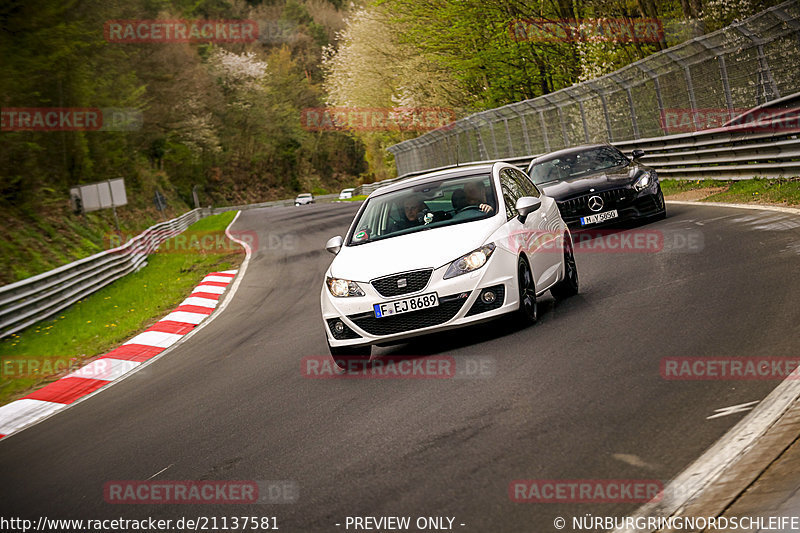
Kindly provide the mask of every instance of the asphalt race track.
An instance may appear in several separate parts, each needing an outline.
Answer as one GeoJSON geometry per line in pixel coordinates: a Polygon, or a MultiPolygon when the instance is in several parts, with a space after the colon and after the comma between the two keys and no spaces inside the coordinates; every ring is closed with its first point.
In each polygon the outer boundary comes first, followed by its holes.
{"type": "Polygon", "coordinates": [[[323,249],[327,238],[345,231],[358,206],[344,203],[243,211],[233,229],[258,232],[258,243],[238,292],[219,317],[171,353],[100,394],[0,443],[0,505],[3,516],[63,518],[275,516],[281,532],[345,531],[346,516],[455,516],[454,530],[474,532],[552,532],[555,516],[621,515],[635,511],[637,503],[514,503],[508,496],[509,483],[516,479],[671,479],[746,415],[742,413],[708,419],[717,409],[763,399],[779,381],[674,381],[661,378],[660,361],[666,357],[798,356],[800,332],[800,217],[791,214],[729,208],[670,205],[668,219],[625,231],[663,231],[664,249],[647,253],[582,252],[577,255],[582,290],[578,296],[556,304],[549,295],[540,301],[540,322],[524,330],[503,321],[373,351],[383,355],[485,356],[493,362],[493,375],[475,379],[307,379],[300,373],[302,357],[327,354],[319,307],[321,278],[332,257],[323,249]],[[291,480],[300,488],[297,503],[264,505],[115,505],[104,502],[103,485],[112,480],[148,480],[159,480],[291,480]]]}

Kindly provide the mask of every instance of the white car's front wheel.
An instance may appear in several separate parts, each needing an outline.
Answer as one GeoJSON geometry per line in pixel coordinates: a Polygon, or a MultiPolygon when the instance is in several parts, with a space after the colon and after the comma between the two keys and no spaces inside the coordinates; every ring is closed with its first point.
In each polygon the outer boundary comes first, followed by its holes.
{"type": "Polygon", "coordinates": [[[527,260],[521,255],[518,260],[518,282],[520,305],[517,313],[520,320],[523,325],[530,325],[536,322],[538,315],[538,305],[536,297],[535,284],[531,270],[527,260]]]}

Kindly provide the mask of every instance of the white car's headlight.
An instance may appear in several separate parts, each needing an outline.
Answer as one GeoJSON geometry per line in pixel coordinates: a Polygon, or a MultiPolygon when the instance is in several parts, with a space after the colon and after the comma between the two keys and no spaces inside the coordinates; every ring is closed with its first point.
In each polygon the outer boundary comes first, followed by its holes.
{"type": "Polygon", "coordinates": [[[336,297],[359,297],[366,295],[356,282],[352,281],[328,277],[326,279],[327,285],[331,294],[336,297]]]}
{"type": "Polygon", "coordinates": [[[651,185],[655,180],[651,172],[646,172],[634,183],[633,188],[637,191],[641,191],[645,189],[651,185]]]}
{"type": "Polygon", "coordinates": [[[484,266],[494,251],[496,247],[494,243],[489,243],[457,259],[450,264],[444,275],[444,279],[448,279],[474,271],[484,266]]]}

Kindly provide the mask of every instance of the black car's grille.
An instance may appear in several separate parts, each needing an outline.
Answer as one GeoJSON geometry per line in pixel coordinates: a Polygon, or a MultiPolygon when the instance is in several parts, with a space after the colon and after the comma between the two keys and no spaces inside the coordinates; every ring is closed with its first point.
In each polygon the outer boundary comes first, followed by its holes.
{"type": "Polygon", "coordinates": [[[440,298],[438,307],[380,318],[376,318],[373,312],[364,313],[348,316],[357,326],[372,335],[384,336],[442,324],[452,319],[459,311],[468,297],[469,293],[460,294],[440,298]]]}
{"type": "Polygon", "coordinates": [[[361,336],[355,332],[345,324],[343,322],[342,324],[344,328],[341,333],[337,333],[336,329],[334,328],[334,324],[340,320],[336,318],[331,319],[327,319],[327,323],[330,330],[335,339],[340,340],[354,339],[361,338],[361,336]]]}
{"type": "Polygon", "coordinates": [[[623,203],[632,199],[632,194],[629,189],[619,188],[596,193],[592,193],[568,200],[556,202],[562,215],[567,217],[581,215],[592,214],[596,212],[602,212],[617,207],[623,203]],[[603,202],[603,207],[598,211],[591,211],[588,206],[589,199],[593,196],[598,196],[602,198],[603,202]]]}
{"type": "Polygon", "coordinates": [[[503,285],[497,285],[482,290],[479,296],[465,316],[470,316],[496,309],[502,306],[504,302],[505,286],[503,285]],[[489,290],[494,291],[496,298],[492,303],[488,304],[484,303],[481,298],[482,294],[489,290]]]}
{"type": "Polygon", "coordinates": [[[419,291],[425,288],[432,274],[433,269],[424,269],[397,274],[375,279],[371,283],[376,290],[384,297],[390,297],[402,295],[419,291]],[[403,285],[402,280],[406,280],[404,286],[398,286],[398,281],[403,285]]]}

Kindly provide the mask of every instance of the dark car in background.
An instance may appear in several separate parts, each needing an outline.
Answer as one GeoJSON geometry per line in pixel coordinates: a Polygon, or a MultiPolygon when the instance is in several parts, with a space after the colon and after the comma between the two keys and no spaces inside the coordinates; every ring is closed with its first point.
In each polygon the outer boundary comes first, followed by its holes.
{"type": "Polygon", "coordinates": [[[631,220],[654,220],[666,217],[666,208],[656,171],[638,162],[645,153],[640,150],[633,150],[631,160],[615,147],[603,144],[574,147],[550,153],[534,159],[529,165],[527,171],[532,180],[546,195],[555,198],[562,217],[569,226],[575,228],[596,227],[602,225],[631,220]]]}

